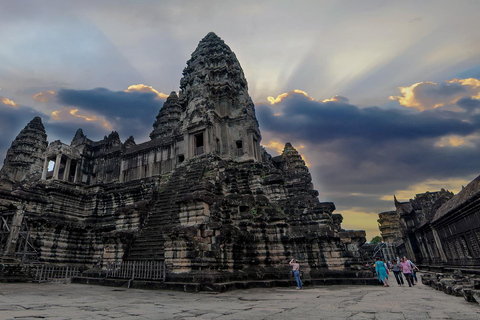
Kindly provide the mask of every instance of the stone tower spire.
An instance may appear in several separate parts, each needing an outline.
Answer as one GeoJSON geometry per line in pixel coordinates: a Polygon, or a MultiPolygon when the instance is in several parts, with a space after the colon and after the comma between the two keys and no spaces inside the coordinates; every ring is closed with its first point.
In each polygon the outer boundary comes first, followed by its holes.
{"type": "Polygon", "coordinates": [[[10,148],[4,161],[4,164],[0,172],[0,187],[10,189],[14,182],[22,181],[30,174],[41,176],[44,160],[43,155],[48,145],[45,128],[40,117],[36,117],[29,122],[12,143],[10,148]]]}
{"type": "Polygon", "coordinates": [[[150,138],[153,139],[159,138],[167,136],[174,134],[178,134],[177,130],[179,130],[180,117],[183,110],[176,92],[172,91],[170,95],[167,99],[159,112],[153,125],[153,130],[150,134],[150,138]]]}
{"type": "Polygon", "coordinates": [[[183,72],[183,77],[180,83],[180,102],[186,111],[182,114],[183,130],[188,132],[185,136],[187,158],[202,153],[215,153],[221,156],[235,159],[244,158],[259,159],[260,149],[259,143],[261,138],[253,103],[248,93],[248,86],[240,64],[231,49],[215,33],[210,32],[201,40],[183,72]]]}

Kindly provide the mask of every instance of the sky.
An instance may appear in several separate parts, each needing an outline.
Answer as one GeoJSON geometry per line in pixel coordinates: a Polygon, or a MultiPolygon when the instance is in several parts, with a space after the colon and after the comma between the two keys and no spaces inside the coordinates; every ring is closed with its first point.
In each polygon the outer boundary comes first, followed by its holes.
{"type": "Polygon", "coordinates": [[[157,114],[169,92],[178,91],[183,68],[201,39],[211,30],[220,36],[235,53],[244,71],[255,106],[262,136],[261,144],[274,156],[281,152],[286,142],[290,142],[301,153],[309,168],[321,201],[332,202],[343,216],[343,228],[367,230],[367,240],[378,234],[377,213],[394,210],[393,194],[400,201],[407,201],[419,193],[446,189],[455,193],[480,174],[480,21],[480,1],[343,1],[247,1],[147,1],[48,1],[0,0],[0,161],[21,129],[35,116],[41,116],[50,142],[60,139],[68,145],[79,127],[90,139],[99,140],[115,129],[123,142],[132,134],[138,144],[147,141],[157,114]]]}

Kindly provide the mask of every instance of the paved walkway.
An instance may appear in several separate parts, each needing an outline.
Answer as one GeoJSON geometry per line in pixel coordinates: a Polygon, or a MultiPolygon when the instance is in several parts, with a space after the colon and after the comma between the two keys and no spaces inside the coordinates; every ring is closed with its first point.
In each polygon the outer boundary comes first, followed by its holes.
{"type": "Polygon", "coordinates": [[[450,296],[421,284],[411,288],[394,286],[387,288],[380,286],[325,286],[307,287],[301,291],[290,288],[275,288],[239,290],[218,294],[144,290],[107,287],[77,284],[46,283],[40,284],[29,283],[9,284],[0,283],[0,319],[223,319],[246,319],[250,320],[261,319],[388,319],[480,319],[480,305],[466,302],[463,298],[450,296]]]}

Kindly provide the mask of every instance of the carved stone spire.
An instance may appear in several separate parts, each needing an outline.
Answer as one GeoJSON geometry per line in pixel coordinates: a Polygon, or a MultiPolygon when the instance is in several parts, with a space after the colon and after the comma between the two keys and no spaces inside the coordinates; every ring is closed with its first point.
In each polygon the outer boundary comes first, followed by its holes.
{"type": "Polygon", "coordinates": [[[181,79],[180,86],[186,99],[191,100],[200,95],[216,96],[231,93],[235,95],[247,93],[248,89],[247,83],[241,67],[235,55],[229,47],[223,40],[214,33],[210,32],[200,41],[196,50],[192,53],[191,58],[187,63],[187,67],[183,70],[183,78],[181,79]]]}
{"type": "Polygon", "coordinates": [[[205,152],[215,152],[220,155],[232,158],[246,157],[259,159],[259,143],[261,138],[257,120],[255,114],[254,105],[248,93],[248,86],[240,64],[231,49],[215,33],[211,32],[201,40],[183,72],[183,77],[180,83],[180,102],[185,109],[181,119],[184,131],[196,131],[207,130],[209,140],[205,142],[205,152]]]}
{"type": "Polygon", "coordinates": [[[287,142],[282,153],[282,158],[284,159],[285,163],[285,169],[288,169],[293,170],[297,172],[309,172],[305,162],[302,157],[298,152],[292,145],[291,143],[287,142]]]}
{"type": "Polygon", "coordinates": [[[15,182],[24,180],[30,174],[38,175],[38,179],[41,175],[44,161],[43,154],[48,146],[47,137],[44,126],[40,117],[34,117],[16,137],[7,153],[3,167],[0,172],[0,177],[3,187],[10,188],[13,183],[15,182]]]}
{"type": "Polygon", "coordinates": [[[154,139],[172,135],[173,134],[178,134],[177,130],[178,130],[181,114],[183,110],[176,92],[172,91],[170,95],[167,99],[159,112],[153,125],[154,130],[150,133],[150,137],[152,140],[154,139]]]}

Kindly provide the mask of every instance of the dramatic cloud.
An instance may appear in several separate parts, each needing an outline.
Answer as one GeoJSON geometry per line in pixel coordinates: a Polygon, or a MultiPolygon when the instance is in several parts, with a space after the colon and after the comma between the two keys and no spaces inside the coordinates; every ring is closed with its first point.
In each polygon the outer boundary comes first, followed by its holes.
{"type": "Polygon", "coordinates": [[[283,104],[273,109],[265,105],[258,105],[257,108],[262,127],[268,130],[276,130],[280,128],[284,134],[288,132],[291,136],[309,141],[328,141],[347,138],[364,139],[378,143],[394,139],[402,141],[411,139],[428,138],[439,138],[448,134],[465,135],[473,133],[478,129],[478,124],[470,123],[456,117],[458,115],[429,111],[431,112],[412,113],[407,111],[393,110],[386,110],[376,107],[361,108],[345,103],[332,101],[320,102],[307,99],[302,95],[296,94],[283,99],[283,104]],[[283,114],[279,116],[274,116],[279,109],[283,114]]]}
{"type": "Polygon", "coordinates": [[[300,94],[306,97],[310,100],[314,100],[314,98],[310,97],[306,92],[301,90],[296,89],[290,92],[284,93],[283,93],[279,95],[275,98],[271,96],[270,95],[267,99],[272,105],[280,102],[284,99],[288,97],[293,94],[300,94]]]}
{"type": "Polygon", "coordinates": [[[113,91],[103,88],[97,88],[90,90],[82,90],[60,89],[57,95],[57,102],[63,105],[72,106],[70,108],[59,110],[51,116],[55,119],[63,119],[65,115],[79,118],[80,117],[87,121],[97,121],[102,126],[119,132],[124,138],[132,135],[143,138],[151,127],[164,101],[158,98],[158,92],[141,92],[137,90],[126,91],[113,91]]]}
{"type": "Polygon", "coordinates": [[[400,105],[422,111],[430,109],[434,109],[440,107],[447,107],[454,104],[460,99],[475,99],[480,98],[480,80],[472,78],[466,79],[454,79],[445,81],[445,83],[439,85],[439,84],[432,82],[422,82],[416,83],[408,87],[401,87],[399,88],[402,94],[401,96],[390,96],[390,99],[398,101],[400,105]]]}
{"type": "Polygon", "coordinates": [[[14,108],[18,108],[18,104],[11,100],[7,98],[3,97],[0,96],[0,104],[4,105],[5,106],[13,107],[14,108]]]}
{"type": "Polygon", "coordinates": [[[326,99],[322,101],[325,103],[326,102],[338,102],[346,104],[349,103],[349,99],[345,97],[337,95],[336,95],[330,99],[326,99]]]}
{"type": "Polygon", "coordinates": [[[164,99],[168,98],[168,95],[158,91],[151,86],[149,86],[142,84],[135,84],[137,85],[132,85],[128,87],[125,91],[126,92],[138,92],[151,93],[155,93],[159,99],[164,99]]]}
{"type": "Polygon", "coordinates": [[[47,90],[47,91],[36,93],[33,97],[34,100],[45,103],[49,101],[55,94],[55,92],[51,90],[47,90]]]}
{"type": "Polygon", "coordinates": [[[75,108],[64,108],[57,111],[53,111],[51,114],[51,118],[56,121],[69,122],[74,123],[78,123],[80,126],[84,121],[91,122],[96,122],[100,123],[102,127],[106,128],[108,130],[113,130],[112,124],[107,121],[104,117],[100,116],[85,114],[78,114],[79,109],[75,108]],[[76,120],[85,120],[83,121],[74,121],[76,120]]]}

